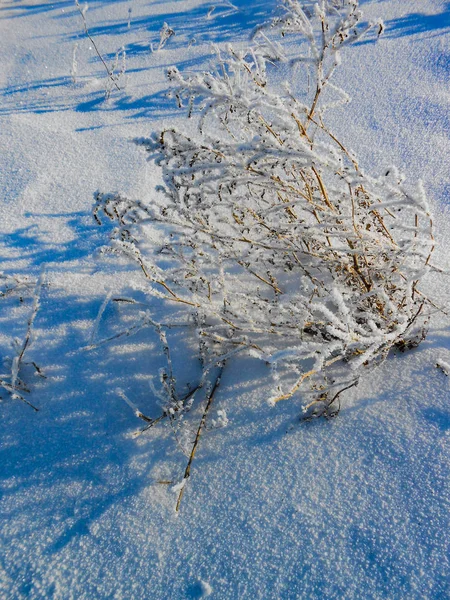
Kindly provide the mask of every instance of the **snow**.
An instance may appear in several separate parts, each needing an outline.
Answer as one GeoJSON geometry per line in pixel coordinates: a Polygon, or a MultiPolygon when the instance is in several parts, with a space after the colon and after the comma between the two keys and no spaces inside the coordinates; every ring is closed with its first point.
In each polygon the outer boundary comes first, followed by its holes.
{"type": "MultiPolygon", "coordinates": [[[[415,350],[394,354],[357,387],[346,392],[338,419],[299,424],[299,403],[294,399],[271,406],[262,400],[271,396],[270,368],[252,358],[231,357],[224,370],[211,415],[229,426],[205,429],[188,480],[182,479],[187,460],[166,424],[161,423],[135,438],[130,435],[146,425],[133,411],[155,418],[161,410],[148,382],[165,364],[160,338],[151,326],[90,350],[85,346],[126,330],[149,318],[144,307],[119,306],[104,299],[122,289],[139,295],[141,275],[130,262],[100,253],[109,235],[92,220],[93,192],[119,190],[133,199],[150,199],[161,176],[131,140],[180,122],[183,117],[172,100],[166,100],[164,69],[173,64],[195,70],[207,65],[211,42],[242,40],[269,15],[276,2],[264,0],[213,3],[203,0],[162,0],[92,1],[86,13],[88,29],[108,62],[125,46],[127,88],[104,101],[106,73],[83,31],[81,16],[72,2],[1,1],[0,6],[0,246],[4,273],[37,280],[43,267],[43,283],[26,360],[36,362],[47,378],[39,377],[31,365],[23,366],[23,377],[31,389],[30,400],[39,413],[1,389],[1,526],[0,595],[6,598],[246,599],[291,598],[440,599],[450,597],[450,415],[448,377],[435,364],[450,365],[449,317],[436,309],[426,340],[415,350]],[[150,44],[157,48],[164,22],[175,32],[158,52],[150,52],[150,44]],[[186,483],[180,512],[176,515],[174,485],[186,483]],[[78,44],[76,83],[72,81],[74,44],[78,44]],[[130,401],[130,409],[122,399],[120,389],[130,401]]],[[[370,174],[379,175],[396,163],[412,184],[422,179],[434,214],[437,248],[433,263],[448,270],[450,137],[449,106],[450,7],[444,0],[361,1],[367,20],[382,18],[386,31],[377,43],[369,39],[344,50],[335,81],[353,97],[350,105],[328,112],[332,128],[370,174]]],[[[5,374],[14,362],[13,339],[23,343],[33,308],[33,282],[22,303],[14,294],[0,299],[0,374],[5,374]]],[[[195,384],[196,372],[182,328],[167,333],[179,379],[195,384]]],[[[439,307],[448,305],[450,277],[436,274],[425,291],[439,307]]],[[[151,314],[161,309],[156,298],[151,314]]]]}

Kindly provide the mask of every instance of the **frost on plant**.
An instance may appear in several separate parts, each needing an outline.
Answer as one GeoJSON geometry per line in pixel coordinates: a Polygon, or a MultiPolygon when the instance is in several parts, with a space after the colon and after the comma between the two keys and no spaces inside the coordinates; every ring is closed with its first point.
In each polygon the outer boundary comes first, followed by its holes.
{"type": "MultiPolygon", "coordinates": [[[[81,17],[85,33],[107,73],[107,79],[105,91],[105,99],[108,100],[114,88],[120,91],[124,89],[126,85],[125,75],[126,71],[126,52],[124,46],[116,52],[114,60],[110,68],[107,64],[88,28],[86,16],[89,7],[86,2],[82,8],[78,0],[75,0],[75,4],[81,17]],[[122,80],[125,80],[121,86],[122,80]]],[[[72,57],[72,81],[76,83],[78,68],[77,56],[78,44],[75,44],[72,57]]],[[[131,18],[131,12],[128,17],[131,18]]]]}
{"type": "MultiPolygon", "coordinates": [[[[22,340],[15,339],[12,344],[14,354],[13,358],[8,357],[3,362],[7,372],[5,373],[0,373],[0,391],[6,391],[11,398],[20,400],[32,408],[36,411],[39,409],[26,399],[25,395],[30,393],[30,390],[22,378],[22,371],[24,366],[31,365],[36,375],[45,378],[45,376],[40,368],[34,361],[30,362],[25,361],[25,355],[32,344],[34,336],[33,328],[34,322],[40,306],[40,300],[41,290],[43,283],[43,271],[36,282],[32,282],[28,277],[23,277],[5,274],[0,272],[0,300],[9,296],[18,296],[22,303],[25,296],[29,296],[32,289],[32,308],[27,320],[27,324],[25,336],[22,340]]],[[[0,394],[0,401],[3,397],[0,394]]]]}
{"type": "Polygon", "coordinates": [[[158,51],[162,49],[166,44],[171,37],[175,35],[175,32],[165,21],[160,31],[160,40],[158,46],[156,50],[154,50],[153,45],[152,43],[150,46],[152,51],[158,51]]]}
{"type": "Polygon", "coordinates": [[[356,384],[361,376],[385,359],[391,348],[415,346],[424,335],[427,300],[420,290],[420,281],[427,272],[434,245],[429,208],[421,185],[411,194],[395,167],[378,178],[366,174],[355,157],[326,126],[326,109],[349,101],[346,93],[331,82],[343,48],[367,34],[374,35],[381,29],[380,23],[363,25],[357,0],[323,0],[316,2],[284,0],[278,17],[256,31],[251,44],[245,51],[229,46],[224,51],[216,49],[214,66],[207,72],[184,76],[175,66],[168,70],[174,96],[190,117],[199,121],[195,136],[172,128],[138,141],[161,169],[164,183],[151,203],[136,202],[117,195],[97,194],[96,218],[104,212],[118,223],[111,237],[115,246],[138,262],[154,295],[184,305],[196,325],[200,351],[206,365],[234,352],[245,352],[270,364],[274,380],[273,403],[290,398],[302,388],[309,416],[334,416],[340,392],[356,384]]]}

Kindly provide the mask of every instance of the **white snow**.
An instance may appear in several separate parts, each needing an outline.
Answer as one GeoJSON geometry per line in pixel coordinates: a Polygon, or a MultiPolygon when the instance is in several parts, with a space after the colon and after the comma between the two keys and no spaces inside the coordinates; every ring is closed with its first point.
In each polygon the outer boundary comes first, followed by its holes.
{"type": "MultiPolygon", "coordinates": [[[[221,599],[442,599],[450,597],[450,414],[448,378],[436,365],[449,366],[450,339],[448,315],[436,309],[426,340],[416,349],[394,355],[344,396],[338,419],[299,424],[299,402],[294,399],[271,406],[262,401],[272,394],[271,368],[254,359],[232,356],[224,370],[211,415],[226,426],[204,430],[187,484],[183,476],[187,459],[166,420],[133,439],[130,434],[146,426],[133,409],[155,418],[160,414],[159,399],[148,389],[151,376],[159,389],[159,371],[166,364],[158,334],[150,325],[86,352],[93,330],[98,341],[131,329],[162,309],[155,298],[151,308],[112,302],[117,290],[139,297],[142,274],[128,261],[99,253],[108,240],[108,227],[98,227],[91,216],[94,191],[119,191],[134,199],[151,199],[161,175],[131,140],[180,123],[186,116],[164,94],[168,86],[163,70],[173,64],[194,71],[207,66],[211,43],[244,42],[253,28],[269,16],[276,0],[238,0],[216,3],[205,0],[133,0],[88,2],[87,27],[110,65],[120,48],[125,47],[127,88],[104,99],[107,74],[83,31],[82,18],[71,0],[44,1],[4,0],[0,3],[0,271],[36,281],[44,264],[45,279],[25,361],[35,361],[47,379],[38,376],[30,363],[20,376],[32,390],[28,397],[39,413],[0,388],[1,445],[0,452],[0,597],[15,598],[184,600],[205,597],[221,599]],[[186,483],[178,519],[174,510],[174,485],[186,483]],[[164,23],[175,31],[155,53],[164,23]],[[125,392],[133,411],[119,397],[118,388],[125,392]],[[77,79],[73,83],[75,46],[77,79]]],[[[407,177],[406,186],[422,179],[434,214],[437,248],[432,264],[448,270],[450,141],[450,7],[445,0],[365,0],[360,4],[368,20],[383,19],[386,33],[375,43],[369,39],[343,50],[335,81],[351,95],[352,103],[328,112],[332,127],[368,173],[382,175],[395,163],[407,177]]],[[[16,294],[0,298],[0,380],[14,365],[13,339],[24,340],[33,306],[31,294],[24,290],[22,303],[16,294]]],[[[176,376],[194,386],[199,372],[182,327],[168,331],[176,376]]],[[[436,273],[425,291],[437,306],[449,308],[450,277],[436,273]]]]}

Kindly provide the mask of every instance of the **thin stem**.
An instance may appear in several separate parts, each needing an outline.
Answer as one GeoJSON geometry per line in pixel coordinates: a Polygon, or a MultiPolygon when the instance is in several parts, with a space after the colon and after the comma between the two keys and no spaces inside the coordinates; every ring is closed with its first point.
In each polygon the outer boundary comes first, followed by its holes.
{"type": "Polygon", "coordinates": [[[88,37],[94,48],[97,54],[104,66],[108,76],[118,91],[121,91],[121,89],[118,85],[112,73],[108,67],[95,42],[88,29],[85,14],[81,8],[78,0],[75,0],[75,3],[79,11],[83,21],[83,25],[86,36],[88,37]]]}
{"type": "Polygon", "coordinates": [[[213,386],[207,398],[207,402],[201,418],[193,445],[183,479],[184,484],[179,493],[176,506],[176,511],[179,511],[181,502],[184,492],[186,481],[190,476],[191,466],[195,456],[200,439],[202,431],[205,425],[207,416],[213,401],[215,393],[220,383],[224,367],[223,365],[220,370],[213,386]]]}

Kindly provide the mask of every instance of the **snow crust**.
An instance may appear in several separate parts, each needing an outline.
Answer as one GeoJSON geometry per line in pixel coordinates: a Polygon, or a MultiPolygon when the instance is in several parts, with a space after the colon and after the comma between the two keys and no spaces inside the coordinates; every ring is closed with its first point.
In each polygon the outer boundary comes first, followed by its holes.
{"type": "MultiPolygon", "coordinates": [[[[136,312],[103,303],[112,290],[127,288],[139,294],[140,274],[129,263],[98,255],[107,237],[90,216],[95,190],[119,190],[133,198],[150,198],[160,175],[130,140],[178,123],[184,116],[164,94],[168,87],[163,70],[173,64],[193,71],[207,66],[211,43],[243,40],[276,6],[273,0],[234,0],[232,5],[201,0],[91,2],[86,17],[90,32],[109,63],[120,48],[125,47],[127,88],[104,101],[106,73],[84,32],[80,15],[71,1],[0,3],[0,244],[3,272],[37,279],[43,265],[45,274],[29,357],[45,372],[45,380],[28,367],[25,373],[38,414],[1,390],[0,510],[1,518],[0,596],[8,598],[247,599],[440,599],[450,597],[450,415],[448,377],[435,364],[450,364],[449,317],[436,309],[426,341],[414,351],[393,355],[362,384],[348,392],[338,420],[300,424],[296,400],[272,407],[260,401],[269,394],[268,368],[251,359],[232,359],[222,378],[214,417],[223,424],[204,433],[178,515],[174,514],[174,486],[182,480],[186,460],[164,424],[132,439],[140,423],[118,393],[119,388],[143,413],[158,416],[158,402],[148,384],[164,363],[157,334],[150,328],[86,351],[92,340],[114,335],[137,322],[136,312]],[[160,34],[165,22],[175,32],[158,52],[160,34]],[[74,45],[78,44],[73,82],[74,45]]],[[[421,178],[433,207],[438,245],[434,263],[448,270],[450,133],[449,108],[450,8],[444,0],[370,0],[360,3],[368,19],[382,18],[386,31],[376,44],[371,39],[344,50],[337,83],[352,96],[351,104],[330,114],[332,128],[368,171],[379,175],[396,164],[412,183],[421,178]]],[[[10,342],[24,339],[32,302],[27,296],[0,298],[0,353],[2,374],[14,357],[10,342]]],[[[426,292],[439,307],[448,305],[450,278],[438,274],[429,280],[426,292]]],[[[180,377],[193,383],[196,368],[185,351],[173,358],[180,377]]],[[[171,333],[170,342],[183,349],[183,334],[171,333]]]]}

